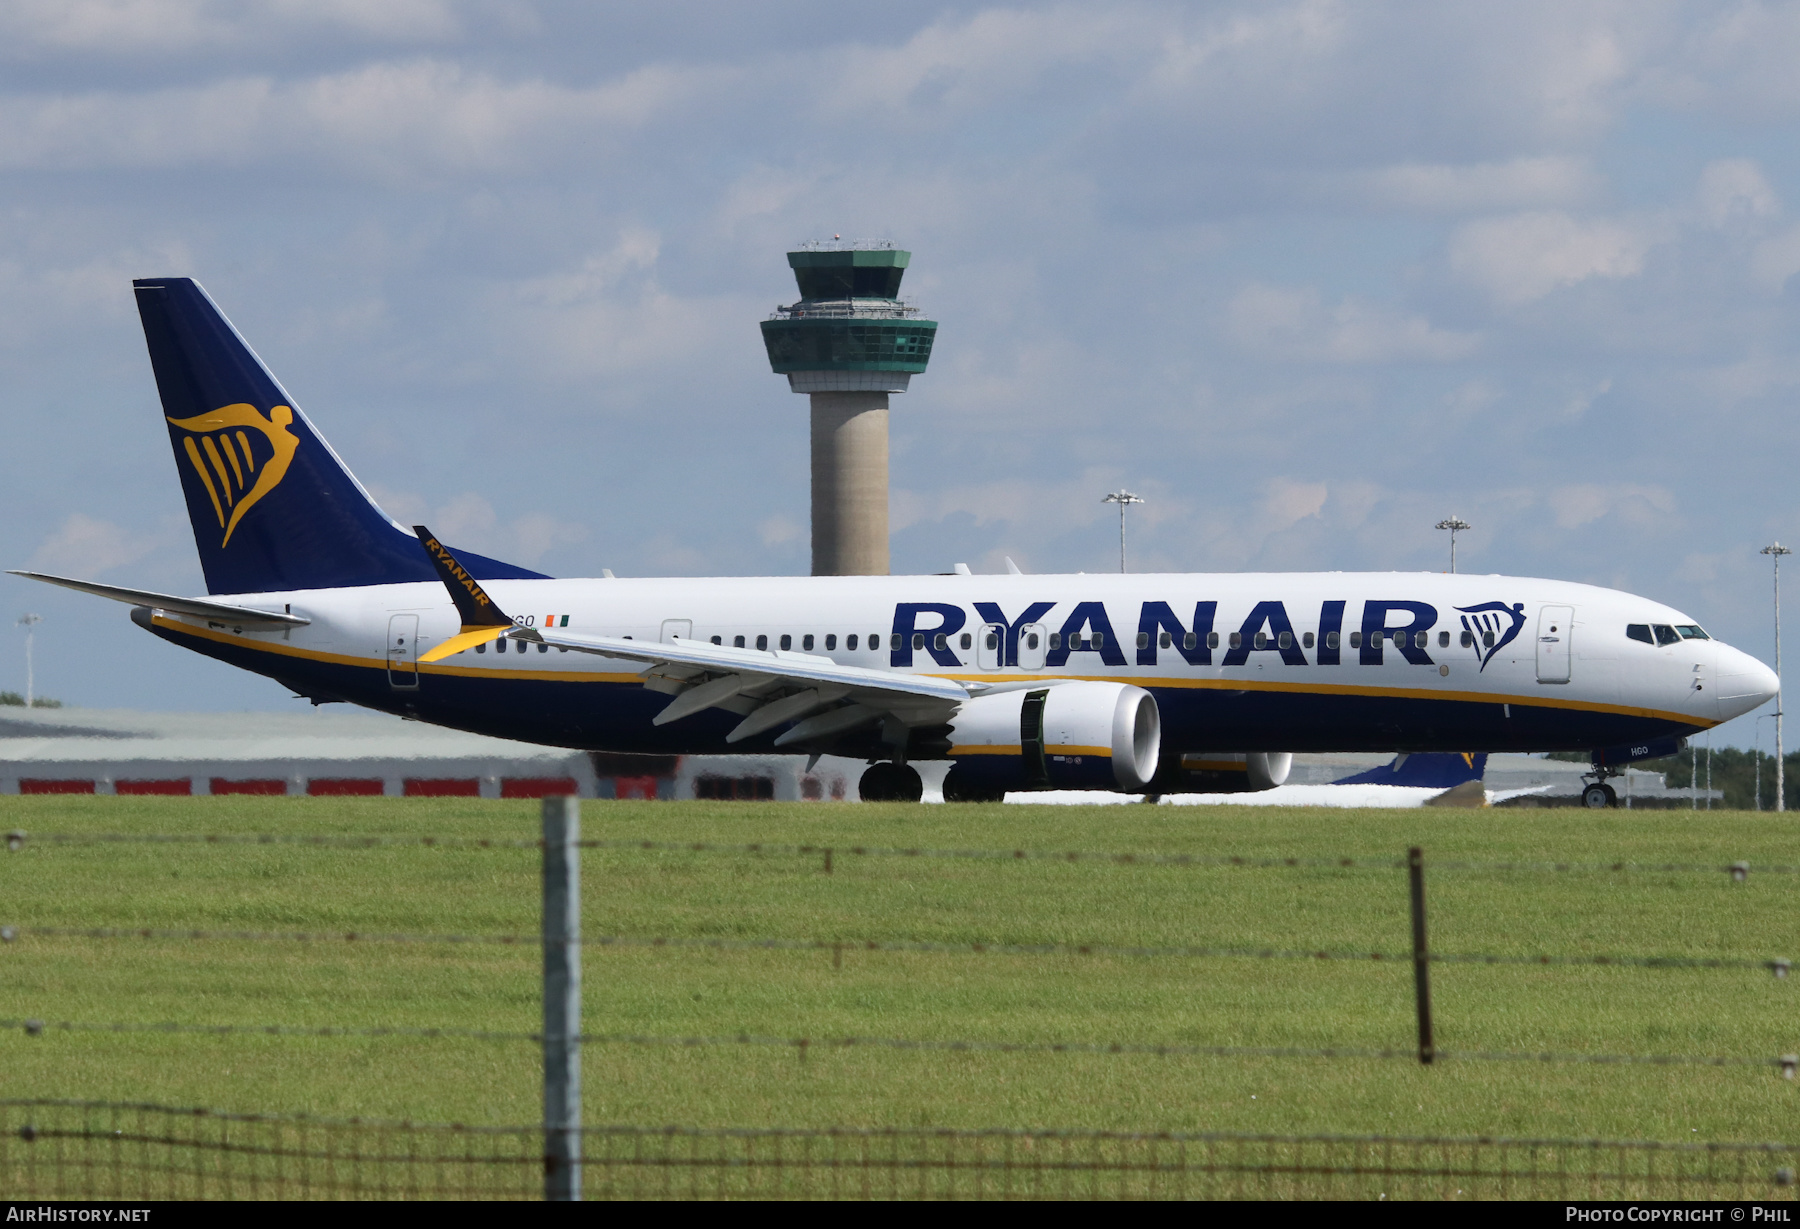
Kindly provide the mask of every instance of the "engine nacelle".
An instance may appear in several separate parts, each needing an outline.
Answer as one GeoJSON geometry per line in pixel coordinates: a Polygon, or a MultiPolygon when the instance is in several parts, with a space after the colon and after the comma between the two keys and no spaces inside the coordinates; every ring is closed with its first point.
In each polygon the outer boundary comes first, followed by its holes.
{"type": "Polygon", "coordinates": [[[972,794],[1007,790],[1056,789],[1143,790],[1155,776],[1160,752],[1160,715],[1153,695],[1141,688],[1125,684],[1091,681],[1074,681],[1045,687],[978,696],[962,704],[952,724],[949,757],[957,762],[953,772],[958,785],[972,794]]]}
{"type": "Polygon", "coordinates": [[[1285,784],[1292,767],[1293,753],[1260,752],[1240,753],[1212,752],[1184,752],[1164,764],[1156,782],[1157,788],[1166,793],[1220,793],[1259,792],[1285,784]]]}

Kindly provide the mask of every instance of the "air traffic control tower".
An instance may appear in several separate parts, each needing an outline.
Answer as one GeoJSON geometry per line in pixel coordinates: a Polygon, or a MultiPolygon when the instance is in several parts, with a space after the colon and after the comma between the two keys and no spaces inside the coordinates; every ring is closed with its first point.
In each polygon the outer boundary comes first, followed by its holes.
{"type": "Polygon", "coordinates": [[[787,376],[791,390],[811,397],[812,575],[885,575],[889,573],[888,510],[888,395],[906,391],[911,377],[926,370],[937,326],[899,299],[899,287],[911,255],[888,244],[818,244],[786,254],[799,286],[800,300],[760,323],[773,372],[787,376]]]}

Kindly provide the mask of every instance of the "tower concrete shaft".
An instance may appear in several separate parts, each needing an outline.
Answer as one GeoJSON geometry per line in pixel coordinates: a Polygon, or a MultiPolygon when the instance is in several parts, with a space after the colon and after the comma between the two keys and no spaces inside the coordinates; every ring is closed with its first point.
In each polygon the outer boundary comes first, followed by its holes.
{"type": "Polygon", "coordinates": [[[825,391],[811,393],[811,447],[812,575],[888,575],[890,568],[888,525],[889,471],[889,395],[885,392],[825,391]]]}

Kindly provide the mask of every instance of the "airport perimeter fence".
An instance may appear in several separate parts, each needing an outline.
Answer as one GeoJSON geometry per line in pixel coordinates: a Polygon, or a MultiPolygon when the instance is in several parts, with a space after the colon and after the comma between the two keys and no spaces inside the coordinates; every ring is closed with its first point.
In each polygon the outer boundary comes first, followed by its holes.
{"type": "MultiPolygon", "coordinates": [[[[104,844],[289,845],[346,848],[409,845],[542,851],[544,924],[541,934],[414,934],[342,930],[269,931],[0,925],[4,944],[59,938],[153,941],[541,946],[544,965],[544,1026],[539,1030],[0,1019],[0,1029],[35,1036],[58,1032],[164,1033],[215,1036],[457,1038],[532,1044],[544,1053],[545,1122],[501,1127],[343,1120],[106,1102],[0,1099],[0,1189],[27,1198],[1294,1198],[1793,1199],[1798,1145],[1223,1133],[582,1125],[579,1057],[586,1047],[789,1047],[799,1053],[853,1049],[1232,1058],[1288,1058],[1769,1068],[1792,1081],[1800,1067],[1797,1054],[1661,1054],[1448,1050],[1435,1046],[1429,982],[1433,965],[1464,964],[1756,970],[1787,977],[1787,957],[1705,957],[1620,953],[1526,954],[1434,952],[1428,943],[1424,855],[1415,847],[1403,858],[1283,858],[1024,850],[965,850],[580,839],[577,799],[545,799],[543,840],[274,834],[8,834],[8,850],[104,844]],[[1090,1039],[1003,1040],[850,1036],[674,1036],[583,1032],[580,1015],[582,946],[830,953],[835,966],[846,952],[1332,961],[1412,965],[1417,1038],[1390,1047],[1219,1045],[1090,1039]],[[843,857],[1277,869],[1406,869],[1412,930],[1411,951],[1087,944],[946,943],[904,939],[581,935],[579,871],[581,849],[806,859],[827,875],[843,857]]],[[[1439,861],[1432,871],[1564,873],[1708,873],[1746,882],[1751,865],[1439,861]]],[[[1757,866],[1757,875],[1800,876],[1800,866],[1757,866]]]]}
{"type": "MultiPolygon", "coordinates": [[[[1218,1133],[914,1129],[706,1129],[687,1127],[590,1126],[579,1132],[579,1162],[588,1199],[1247,1199],[1790,1200],[1800,1148],[1784,1145],[1218,1133]]],[[[12,1199],[201,1200],[205,1199],[522,1200],[544,1192],[543,1128],[440,1125],[234,1114],[101,1102],[0,1100],[0,1183],[12,1199]]]]}

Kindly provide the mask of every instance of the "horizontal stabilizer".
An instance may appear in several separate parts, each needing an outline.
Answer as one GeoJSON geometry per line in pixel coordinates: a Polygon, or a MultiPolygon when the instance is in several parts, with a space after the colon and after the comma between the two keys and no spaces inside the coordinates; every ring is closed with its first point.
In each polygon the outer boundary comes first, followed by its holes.
{"type": "Polygon", "coordinates": [[[1485,771],[1487,753],[1415,753],[1398,755],[1391,763],[1349,776],[1331,783],[1336,785],[1359,784],[1379,784],[1424,788],[1449,789],[1469,781],[1481,780],[1485,771]]]}
{"type": "Polygon", "coordinates": [[[48,583],[124,603],[241,625],[258,625],[274,627],[295,627],[309,625],[310,619],[288,613],[264,611],[246,607],[82,581],[27,571],[9,570],[11,574],[48,583]]]}

